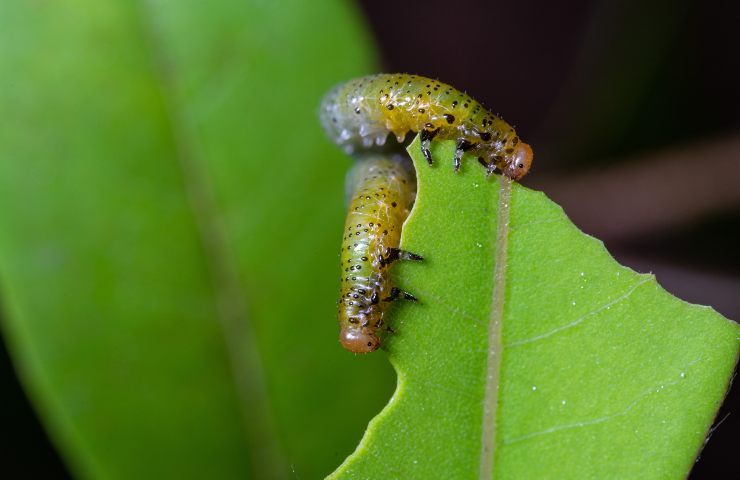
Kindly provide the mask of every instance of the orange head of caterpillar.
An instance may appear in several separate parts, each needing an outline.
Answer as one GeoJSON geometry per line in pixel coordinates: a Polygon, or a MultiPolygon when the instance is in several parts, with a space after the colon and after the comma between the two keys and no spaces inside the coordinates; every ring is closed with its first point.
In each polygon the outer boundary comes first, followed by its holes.
{"type": "Polygon", "coordinates": [[[533,158],[533,152],[531,148],[528,144],[519,141],[513,149],[513,152],[507,155],[504,162],[502,170],[505,175],[514,180],[520,180],[529,170],[531,166],[533,158]]]}
{"type": "Polygon", "coordinates": [[[380,345],[380,339],[376,334],[369,332],[364,328],[360,328],[348,326],[344,326],[340,332],[339,340],[343,348],[354,353],[369,353],[378,349],[380,345]]]}

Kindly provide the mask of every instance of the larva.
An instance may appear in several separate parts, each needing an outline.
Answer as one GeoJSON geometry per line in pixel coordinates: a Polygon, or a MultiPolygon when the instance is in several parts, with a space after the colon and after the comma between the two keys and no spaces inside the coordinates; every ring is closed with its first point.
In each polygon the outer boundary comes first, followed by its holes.
{"type": "Polygon", "coordinates": [[[416,189],[413,175],[401,156],[392,157],[385,155],[368,154],[359,158],[347,177],[348,192],[351,192],[341,251],[341,283],[338,316],[340,327],[340,343],[347,350],[357,353],[368,353],[377,349],[381,342],[379,331],[383,326],[383,316],[389,302],[401,297],[410,300],[416,300],[413,296],[391,285],[388,269],[394,261],[399,259],[422,260],[420,256],[399,250],[401,228],[415,199],[416,189]]]}
{"type": "Polygon", "coordinates": [[[423,76],[403,74],[379,74],[362,77],[339,85],[326,94],[322,101],[320,115],[323,126],[330,138],[349,154],[361,149],[384,144],[389,133],[393,134],[400,144],[408,132],[421,133],[421,151],[431,166],[432,160],[429,148],[432,139],[436,138],[456,141],[456,150],[454,156],[454,168],[458,170],[464,152],[468,152],[478,157],[480,163],[486,166],[489,174],[496,170],[515,180],[521,179],[531,167],[533,154],[529,145],[520,141],[513,128],[503,120],[486,109],[466,94],[449,85],[423,76]]]}

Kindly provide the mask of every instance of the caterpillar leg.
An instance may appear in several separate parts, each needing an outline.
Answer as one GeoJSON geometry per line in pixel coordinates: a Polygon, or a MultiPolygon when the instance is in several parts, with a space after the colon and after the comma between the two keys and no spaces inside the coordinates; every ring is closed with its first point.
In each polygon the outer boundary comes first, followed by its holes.
{"type": "Polygon", "coordinates": [[[393,328],[391,328],[389,324],[386,323],[382,317],[381,317],[375,325],[375,328],[380,329],[381,329],[386,332],[393,334],[397,333],[396,332],[393,328]]]}
{"type": "Polygon", "coordinates": [[[482,157],[479,157],[478,160],[481,165],[485,167],[487,172],[486,175],[488,177],[493,173],[495,172],[497,168],[495,164],[486,162],[482,157]]]}
{"type": "Polygon", "coordinates": [[[459,139],[456,145],[456,149],[454,155],[454,168],[455,172],[459,172],[462,157],[464,152],[470,150],[476,145],[463,139],[459,139]]]}
{"type": "Polygon", "coordinates": [[[388,265],[399,259],[404,260],[410,260],[419,261],[424,260],[422,256],[403,250],[396,248],[388,248],[386,252],[388,256],[380,258],[380,264],[383,266],[388,265]]]}
{"type": "Polygon", "coordinates": [[[378,291],[374,289],[371,295],[370,301],[371,305],[376,305],[378,304],[380,300],[379,296],[378,291]]]}
{"type": "Polygon", "coordinates": [[[416,297],[409,293],[401,290],[394,286],[391,290],[390,295],[382,300],[385,302],[391,302],[397,300],[400,296],[405,300],[416,302],[418,301],[416,297]]]}
{"type": "Polygon", "coordinates": [[[421,151],[430,166],[434,163],[431,155],[430,148],[431,141],[438,133],[439,129],[431,130],[423,129],[420,133],[420,137],[421,151]]]}

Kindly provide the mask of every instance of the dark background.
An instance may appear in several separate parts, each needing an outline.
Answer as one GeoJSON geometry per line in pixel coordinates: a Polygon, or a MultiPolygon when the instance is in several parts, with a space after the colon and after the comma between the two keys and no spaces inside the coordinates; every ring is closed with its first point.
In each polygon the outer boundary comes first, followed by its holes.
{"type": "MultiPolygon", "coordinates": [[[[689,302],[710,305],[729,318],[740,319],[740,7],[738,2],[662,0],[636,0],[549,2],[499,2],[479,0],[427,1],[361,0],[360,5],[380,46],[382,69],[433,76],[467,91],[495,112],[502,114],[535,149],[535,164],[525,184],[542,190],[559,203],[581,229],[602,239],[620,262],[642,272],[653,271],[664,288],[689,302]]],[[[0,343],[0,391],[3,395],[1,459],[5,472],[21,472],[17,478],[69,478],[64,465],[49,442],[17,380],[5,348],[0,343]]],[[[740,425],[736,407],[740,401],[737,387],[733,388],[717,418],[722,424],[713,432],[690,478],[740,478],[736,441],[740,425]]]]}

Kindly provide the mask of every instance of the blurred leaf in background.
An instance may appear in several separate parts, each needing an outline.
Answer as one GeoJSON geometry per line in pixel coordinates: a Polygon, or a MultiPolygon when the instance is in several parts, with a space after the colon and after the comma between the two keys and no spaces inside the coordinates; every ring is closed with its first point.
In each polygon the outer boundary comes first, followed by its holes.
{"type": "Polygon", "coordinates": [[[72,2],[33,2],[11,0],[0,3],[0,274],[4,311],[4,335],[22,380],[44,422],[74,473],[87,478],[284,478],[291,474],[313,479],[332,470],[355,446],[367,421],[390,396],[393,376],[382,355],[354,359],[338,348],[334,320],[337,244],[341,227],[343,173],[349,161],[322,137],[315,114],[321,94],[335,82],[372,70],[372,48],[357,16],[346,2],[180,1],[79,0],[72,2]]]}

